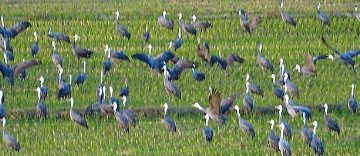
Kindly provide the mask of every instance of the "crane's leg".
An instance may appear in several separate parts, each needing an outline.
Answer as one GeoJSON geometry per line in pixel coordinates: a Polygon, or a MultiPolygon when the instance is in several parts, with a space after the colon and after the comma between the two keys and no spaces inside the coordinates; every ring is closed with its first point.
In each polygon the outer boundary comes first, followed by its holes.
{"type": "Polygon", "coordinates": [[[189,40],[188,33],[186,31],[187,39],[188,40],[189,40]]]}

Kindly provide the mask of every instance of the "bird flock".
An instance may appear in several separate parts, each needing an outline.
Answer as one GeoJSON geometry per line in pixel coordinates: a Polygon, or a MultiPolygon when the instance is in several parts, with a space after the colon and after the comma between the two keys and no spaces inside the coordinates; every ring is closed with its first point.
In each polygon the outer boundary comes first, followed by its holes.
{"type": "MultiPolygon", "coordinates": [[[[280,58],[279,73],[280,78],[276,83],[276,77],[272,63],[262,53],[263,44],[259,43],[258,48],[257,62],[265,75],[271,75],[273,86],[273,93],[280,104],[274,107],[279,111],[279,118],[280,138],[273,130],[276,123],[272,118],[269,122],[272,126],[267,141],[270,147],[284,155],[291,155],[291,147],[289,143],[292,137],[292,131],[290,126],[282,117],[283,108],[281,101],[285,104],[288,114],[294,119],[299,116],[303,116],[303,126],[301,130],[301,139],[312,148],[316,154],[322,155],[324,151],[324,146],[316,134],[316,129],[319,123],[315,120],[311,123],[314,127],[312,133],[307,127],[306,120],[311,120],[312,113],[309,108],[299,105],[292,98],[300,99],[300,92],[296,84],[291,81],[290,72],[285,69],[284,60],[280,58]]],[[[146,24],[146,30],[142,36],[144,47],[149,48],[149,53],[140,53],[132,55],[131,58],[146,63],[150,69],[163,74],[164,88],[169,96],[169,102],[172,95],[180,99],[182,95],[180,89],[173,81],[179,79],[183,70],[192,68],[192,76],[195,80],[200,82],[204,80],[206,74],[199,71],[195,71],[196,63],[186,59],[181,59],[173,53],[170,49],[178,50],[184,44],[181,33],[185,31],[188,41],[191,34],[195,36],[204,33],[214,25],[206,21],[198,21],[195,15],[191,15],[192,21],[191,25],[181,20],[183,16],[181,11],[178,15],[179,37],[169,43],[168,51],[163,52],[155,57],[151,56],[152,45],[149,44],[151,35],[146,24]],[[170,60],[174,65],[170,70],[167,64],[170,60]]],[[[128,87],[128,79],[124,79],[126,87],[121,89],[119,94],[123,102],[123,110],[120,109],[121,105],[119,100],[113,97],[113,87],[109,85],[110,99],[107,105],[106,92],[107,88],[103,82],[103,76],[111,72],[112,64],[131,60],[122,49],[112,53],[110,46],[106,44],[104,54],[106,58],[102,64],[101,81],[96,90],[96,101],[85,110],[86,114],[96,113],[104,114],[108,117],[113,114],[120,129],[124,129],[125,133],[129,133],[129,124],[136,126],[136,120],[134,115],[125,105],[130,91],[128,87]]],[[[4,25],[4,18],[1,16],[2,24],[0,31],[2,38],[0,46],[4,53],[5,65],[0,62],[0,70],[10,86],[14,85],[14,78],[18,77],[22,81],[26,76],[26,69],[41,64],[41,60],[25,60],[10,67],[7,61],[13,61],[15,57],[10,42],[17,34],[31,26],[29,22],[19,22],[7,30],[4,25]]],[[[203,133],[206,145],[211,143],[215,132],[209,127],[209,119],[213,120],[219,127],[226,124],[227,119],[224,114],[230,110],[234,102],[241,94],[235,93],[229,97],[221,99],[220,92],[216,89],[209,86],[210,94],[208,100],[209,106],[204,108],[197,101],[192,106],[205,113],[206,124],[203,133]]],[[[69,36],[59,32],[54,32],[49,27],[48,36],[54,39],[52,43],[53,49],[52,60],[59,75],[52,75],[57,78],[58,91],[57,98],[69,98],[71,104],[69,116],[76,126],[80,125],[86,128],[90,127],[85,119],[74,110],[75,99],[71,95],[72,75],[70,75],[68,84],[62,76],[63,70],[63,61],[56,48],[58,43],[63,42],[71,43],[69,36]]],[[[323,36],[321,39],[325,46],[335,52],[337,56],[329,55],[312,56],[309,52],[305,54],[306,65],[302,66],[297,64],[295,68],[298,72],[308,77],[316,77],[316,62],[321,59],[327,59],[338,60],[347,66],[350,64],[355,73],[354,65],[355,61],[351,59],[359,54],[360,50],[352,50],[341,53],[327,43],[323,36]]],[[[220,49],[218,55],[210,55],[210,49],[206,40],[202,47],[200,36],[197,41],[196,53],[201,63],[207,63],[211,66],[217,63],[221,69],[225,70],[232,66],[234,62],[243,63],[245,60],[235,53],[230,53],[224,60],[220,49]]],[[[250,73],[245,74],[246,82],[246,92],[243,98],[244,112],[251,113],[257,104],[252,98],[252,94],[263,97],[264,91],[257,85],[250,82],[250,73]]],[[[3,141],[8,147],[20,151],[20,144],[5,131],[6,118],[5,118],[6,110],[4,106],[5,94],[1,89],[0,94],[0,118],[3,122],[3,141]]],[[[47,117],[48,110],[45,103],[48,93],[47,87],[43,85],[45,77],[41,76],[38,80],[42,83],[35,89],[38,93],[38,102],[36,110],[40,120],[47,117]]],[[[261,21],[260,16],[254,16],[250,21],[244,9],[239,9],[240,23],[241,29],[250,34],[261,21]]],[[[75,46],[79,37],[75,33],[72,48],[72,53],[77,59],[79,65],[81,59],[90,59],[94,51],[75,46]]],[[[244,134],[249,135],[253,139],[256,135],[251,123],[241,117],[239,105],[235,106],[240,128],[244,134]]],[[[330,130],[340,134],[340,129],[336,121],[328,116],[328,106],[325,102],[323,106],[325,110],[324,114],[325,124],[330,130]]],[[[169,106],[166,102],[164,106],[164,125],[172,134],[177,132],[176,122],[167,115],[169,106]]],[[[131,33],[119,21],[120,12],[116,11],[116,30],[120,37],[131,39],[131,33]]],[[[168,13],[164,11],[162,15],[158,17],[158,24],[165,29],[173,30],[175,22],[167,17],[168,13]]],[[[357,108],[357,102],[354,96],[354,84],[351,84],[351,95],[348,103],[348,107],[351,113],[355,113],[357,108]]],[[[283,10],[283,1],[280,5],[281,17],[285,23],[296,27],[296,21],[283,10]]],[[[84,71],[76,76],[75,85],[83,85],[86,81],[86,60],[83,63],[84,71]]],[[[321,3],[317,8],[318,18],[323,26],[330,25],[328,16],[320,11],[321,3]]],[[[34,32],[35,42],[30,48],[31,57],[35,58],[40,49],[37,37],[37,32],[34,32]]],[[[355,16],[360,22],[360,16],[355,5],[355,16]]]]}

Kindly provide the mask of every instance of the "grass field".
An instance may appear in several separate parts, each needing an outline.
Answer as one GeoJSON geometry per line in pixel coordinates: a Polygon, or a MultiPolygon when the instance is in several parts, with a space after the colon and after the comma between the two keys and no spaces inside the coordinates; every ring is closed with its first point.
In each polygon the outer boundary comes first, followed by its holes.
{"type": "MultiPolygon", "coordinates": [[[[32,33],[37,30],[40,50],[37,55],[44,65],[27,70],[28,75],[24,83],[24,89],[21,89],[19,80],[15,79],[15,86],[10,89],[4,79],[0,80],[6,99],[4,105],[7,110],[7,130],[21,145],[20,155],[37,155],[41,154],[52,155],[66,154],[79,155],[83,153],[91,154],[168,155],[274,155],[267,145],[266,139],[271,126],[265,122],[272,118],[278,123],[278,115],[272,107],[279,104],[272,93],[271,71],[265,71],[265,76],[256,61],[258,50],[257,43],[263,43],[263,54],[273,65],[278,79],[279,59],[284,58],[285,67],[291,72],[292,81],[297,84],[301,93],[297,103],[311,108],[313,112],[313,120],[318,120],[319,124],[317,132],[324,145],[326,155],[355,155],[360,152],[359,147],[358,113],[349,116],[347,108],[347,102],[350,96],[351,83],[355,83],[355,97],[357,97],[359,71],[355,74],[338,61],[322,60],[317,62],[317,77],[312,79],[307,86],[308,78],[292,70],[296,64],[305,65],[304,53],[309,52],[316,54],[335,54],[321,43],[320,38],[323,34],[329,43],[341,52],[360,48],[359,30],[360,24],[353,15],[354,7],[357,3],[353,0],[345,1],[329,1],[322,5],[321,10],[329,16],[332,26],[323,28],[317,18],[316,9],[318,2],[306,0],[284,1],[284,11],[289,13],[297,22],[296,28],[285,25],[280,17],[279,1],[251,1],[235,2],[227,0],[221,2],[201,1],[176,1],[172,0],[162,1],[92,1],[80,1],[72,2],[67,0],[42,2],[38,0],[27,0],[17,1],[3,0],[0,5],[0,15],[4,16],[6,28],[20,21],[29,21],[32,26],[15,37],[10,43],[14,50],[15,62],[9,62],[11,66],[24,59],[31,59],[30,47],[35,41],[32,33]],[[74,109],[80,112],[95,101],[95,88],[99,85],[102,63],[106,58],[104,54],[105,44],[109,45],[113,51],[122,48],[128,56],[141,52],[143,44],[141,39],[146,23],[149,27],[150,41],[153,47],[152,56],[167,50],[169,41],[176,39],[178,34],[177,12],[183,12],[183,21],[191,23],[190,15],[197,15],[197,20],[209,21],[214,26],[206,32],[200,33],[201,39],[209,43],[211,55],[218,55],[218,50],[222,50],[224,56],[234,52],[246,60],[242,65],[236,63],[225,71],[215,65],[211,67],[206,63],[200,64],[196,53],[197,37],[183,35],[183,46],[175,54],[180,58],[198,62],[199,66],[196,70],[206,74],[206,78],[201,84],[192,79],[191,70],[185,70],[175,84],[181,88],[182,96],[181,100],[167,94],[163,87],[163,76],[152,70],[142,62],[130,58],[131,62],[114,63],[110,73],[104,76],[104,85],[114,87],[114,96],[119,99],[118,95],[120,88],[125,87],[124,79],[128,77],[130,91],[127,106],[130,110],[134,110],[138,120],[138,127],[130,130],[130,135],[120,135],[114,118],[107,118],[85,117],[91,127],[87,130],[80,128],[79,137],[68,115],[70,102],[56,99],[57,87],[55,82],[57,73],[51,59],[53,49],[51,45],[52,39],[47,36],[48,28],[71,36],[72,41],[75,34],[79,35],[78,46],[94,51],[93,56],[87,60],[87,80],[83,86],[72,86],[72,95],[75,100],[74,109]],[[256,111],[271,107],[270,111],[259,111],[250,115],[243,115],[255,128],[256,138],[246,141],[249,137],[243,135],[238,126],[238,121],[234,112],[226,115],[229,119],[222,132],[218,132],[216,124],[210,121],[210,126],[215,132],[214,140],[210,147],[206,147],[201,133],[206,124],[202,114],[190,108],[193,103],[198,102],[203,106],[208,106],[208,87],[218,88],[223,99],[235,93],[240,93],[240,98],[234,103],[242,107],[242,98],[245,93],[245,73],[252,75],[249,81],[260,86],[265,93],[263,98],[252,94],[256,111]],[[49,95],[45,103],[51,116],[39,126],[39,120],[31,115],[34,111],[37,103],[37,93],[32,90],[41,84],[35,79],[42,75],[45,79],[44,85],[49,89],[49,95]],[[250,18],[258,14],[263,21],[252,33],[251,37],[240,30],[238,8],[244,8],[248,13],[250,18]],[[170,115],[177,123],[179,132],[170,137],[161,122],[163,111],[159,106],[166,102],[170,105],[170,115]],[[319,107],[326,102],[330,105],[329,114],[339,125],[342,132],[334,139],[328,134],[328,130],[324,124],[323,114],[324,110],[319,107]],[[157,18],[165,10],[170,13],[169,18],[175,21],[174,31],[163,30],[157,23],[157,18]],[[116,32],[115,11],[120,10],[120,23],[126,27],[132,35],[131,40],[121,39],[116,32]]],[[[68,82],[70,73],[74,76],[82,72],[83,64],[78,62],[71,52],[71,45],[64,42],[57,46],[57,51],[64,61],[64,71],[63,76],[68,82]]],[[[298,117],[293,123],[287,113],[283,113],[293,129],[294,138],[289,141],[294,155],[307,155],[314,154],[311,148],[307,148],[299,138],[302,122],[298,117]]],[[[275,127],[275,134],[280,135],[279,129],[275,127]]],[[[5,144],[1,143],[0,149],[5,150],[5,144]]],[[[356,56],[352,60],[359,61],[356,56]]],[[[356,63],[355,70],[360,66],[356,63]]],[[[313,127],[308,124],[309,130],[313,127]]]]}

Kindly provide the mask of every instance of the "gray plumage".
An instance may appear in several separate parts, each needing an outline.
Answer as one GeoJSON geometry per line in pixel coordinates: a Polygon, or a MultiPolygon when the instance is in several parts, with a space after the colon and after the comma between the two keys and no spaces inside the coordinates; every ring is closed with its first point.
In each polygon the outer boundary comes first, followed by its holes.
{"type": "Polygon", "coordinates": [[[267,139],[267,141],[270,147],[273,148],[277,153],[279,150],[279,144],[280,138],[274,133],[273,128],[275,124],[274,120],[272,119],[269,121],[267,121],[271,124],[271,128],[270,133],[267,139]]]}
{"type": "Polygon", "coordinates": [[[123,128],[127,134],[128,132],[129,134],[129,126],[127,118],[124,115],[124,114],[119,111],[117,111],[117,107],[116,103],[111,104],[113,105],[113,112],[117,122],[118,126],[123,128]]]}
{"type": "Polygon", "coordinates": [[[303,113],[303,126],[301,132],[301,137],[305,143],[309,145],[310,148],[311,146],[312,138],[312,134],[306,125],[306,113],[303,113]]]}
{"type": "Polygon", "coordinates": [[[291,149],[289,143],[285,140],[284,135],[285,126],[284,123],[280,123],[279,129],[280,127],[281,131],[281,134],[279,142],[279,149],[282,155],[283,156],[291,156],[291,149]]]}
{"type": "Polygon", "coordinates": [[[148,31],[148,25],[146,25],[146,31],[142,34],[142,38],[145,43],[147,43],[149,41],[150,35],[148,31]]]}
{"type": "Polygon", "coordinates": [[[253,101],[251,97],[249,95],[249,82],[246,82],[246,93],[243,99],[243,103],[245,108],[247,112],[249,112],[253,111],[253,101]]]}
{"type": "Polygon", "coordinates": [[[332,119],[327,115],[328,106],[325,102],[324,106],[325,108],[324,121],[325,119],[325,124],[329,129],[331,131],[336,131],[338,134],[339,136],[340,130],[340,129],[337,123],[337,122],[332,119]]]}
{"type": "Polygon", "coordinates": [[[192,70],[192,76],[195,80],[200,82],[204,80],[205,78],[205,74],[204,74],[200,72],[195,71],[193,67],[192,70]]]}
{"type": "MultiPolygon", "coordinates": [[[[261,95],[263,98],[264,93],[262,89],[257,85],[249,82],[249,83],[248,87],[250,92],[253,94],[261,95]]],[[[246,76],[246,81],[247,83],[250,77],[249,73],[247,73],[246,76]]]]}
{"type": "Polygon", "coordinates": [[[294,119],[298,116],[300,115],[300,111],[298,107],[299,106],[294,106],[289,104],[289,98],[287,94],[285,93],[284,97],[287,110],[287,111],[292,118],[294,119]]]}
{"type": "Polygon", "coordinates": [[[99,104],[99,102],[95,101],[97,102],[92,103],[91,105],[86,108],[85,113],[87,115],[91,115],[96,112],[97,112],[98,115],[102,114],[99,104]]]}
{"type": "Polygon", "coordinates": [[[181,28],[179,28],[179,34],[178,38],[176,38],[173,42],[173,47],[175,51],[179,48],[181,47],[182,43],[181,32],[181,28]]]}
{"type": "Polygon", "coordinates": [[[3,138],[2,136],[3,141],[7,147],[19,152],[20,148],[20,146],[19,142],[16,141],[13,137],[9,135],[5,129],[5,125],[6,121],[5,117],[2,118],[3,124],[3,138]]]}
{"type": "Polygon", "coordinates": [[[357,5],[355,5],[355,9],[354,14],[358,21],[360,21],[360,12],[359,14],[357,5]]]}
{"type": "Polygon", "coordinates": [[[37,36],[37,32],[36,31],[34,32],[35,40],[36,40],[34,44],[32,45],[30,49],[30,54],[31,52],[32,57],[36,57],[34,56],[38,53],[39,49],[38,41],[37,36]]]}
{"type": "Polygon", "coordinates": [[[250,35],[251,33],[250,28],[247,24],[248,22],[248,18],[246,13],[244,12],[245,13],[244,16],[246,17],[242,18],[242,16],[241,18],[243,10],[239,9],[240,24],[241,27],[243,31],[245,31],[249,33],[250,35]]]}
{"type": "Polygon", "coordinates": [[[125,86],[123,89],[122,87],[119,93],[120,98],[121,97],[124,96],[128,96],[129,95],[128,80],[129,79],[125,78],[125,86]]]}
{"type": "Polygon", "coordinates": [[[70,43],[70,38],[67,36],[61,33],[57,32],[55,32],[51,33],[51,27],[49,27],[48,32],[48,36],[55,39],[56,43],[62,40],[66,42],[70,43]]]}
{"type": "Polygon", "coordinates": [[[189,68],[193,68],[195,64],[193,64],[195,63],[186,59],[180,59],[182,60],[178,60],[173,67],[174,68],[168,69],[168,67],[166,66],[168,74],[169,72],[170,77],[168,77],[170,81],[173,80],[178,80],[180,77],[183,70],[189,68]]]}
{"type": "Polygon", "coordinates": [[[289,15],[283,11],[283,0],[281,3],[281,15],[283,20],[286,24],[290,24],[294,26],[295,28],[296,26],[296,22],[292,19],[294,18],[289,17],[291,16],[289,15]]]}
{"type": "Polygon", "coordinates": [[[181,99],[181,92],[175,84],[170,81],[169,80],[167,76],[167,72],[165,64],[163,67],[164,67],[164,87],[166,91],[169,94],[170,93],[174,95],[180,99],[181,99]]]}
{"type": "Polygon", "coordinates": [[[320,11],[321,4],[319,3],[317,10],[318,18],[319,18],[320,22],[326,25],[330,26],[330,22],[328,16],[324,13],[320,11]]]}
{"type": "Polygon", "coordinates": [[[167,14],[164,10],[163,15],[164,16],[159,16],[158,19],[158,24],[162,27],[172,30],[173,30],[174,26],[174,21],[172,20],[167,19],[166,16],[167,14]]]}
{"type": "Polygon", "coordinates": [[[196,21],[196,17],[194,14],[192,17],[193,20],[192,25],[201,32],[204,30],[205,32],[207,28],[212,27],[212,25],[208,22],[200,21],[196,21]]]}
{"type": "Polygon", "coordinates": [[[78,59],[83,58],[90,58],[93,52],[89,50],[79,47],[75,45],[78,39],[78,35],[76,33],[75,35],[75,39],[73,43],[72,49],[72,53],[77,56],[78,59]]]}
{"type": "Polygon", "coordinates": [[[287,139],[291,139],[292,135],[291,128],[289,124],[282,118],[282,114],[281,114],[283,109],[281,105],[274,107],[279,110],[279,124],[283,124],[284,126],[284,132],[285,136],[286,136],[289,138],[287,139]]]}
{"type": "Polygon", "coordinates": [[[314,55],[312,59],[314,63],[315,65],[317,61],[321,59],[327,59],[328,57],[328,55],[326,55],[320,54],[322,55],[315,56],[314,55]]]}
{"type": "Polygon", "coordinates": [[[213,134],[213,130],[208,126],[209,116],[210,115],[205,115],[206,121],[206,126],[203,132],[203,135],[205,139],[207,145],[208,141],[210,143],[212,142],[213,134]]]}
{"type": "Polygon", "coordinates": [[[71,119],[76,125],[79,124],[82,126],[86,127],[88,130],[88,126],[86,121],[78,114],[74,111],[73,106],[74,100],[71,96],[71,102],[70,115],[71,119]]]}
{"type": "MultiPolygon", "coordinates": [[[[6,47],[4,47],[4,55],[6,55],[7,59],[11,61],[14,61],[14,55],[12,51],[8,50],[8,48],[6,47]]],[[[6,40],[3,41],[4,45],[8,44],[7,43],[6,40]]]]}
{"type": "Polygon", "coordinates": [[[322,155],[323,155],[324,151],[324,149],[323,145],[321,141],[318,137],[316,133],[316,129],[318,124],[317,125],[317,121],[314,121],[313,123],[314,127],[312,140],[311,142],[311,146],[315,153],[315,154],[322,155]]]}
{"type": "Polygon", "coordinates": [[[169,117],[168,117],[167,113],[168,105],[166,102],[163,106],[165,107],[164,112],[164,125],[169,131],[173,133],[176,132],[176,126],[174,120],[169,117]]]}
{"type": "Polygon", "coordinates": [[[62,69],[62,57],[61,59],[60,55],[57,54],[56,49],[56,44],[53,40],[52,44],[54,48],[53,55],[52,56],[52,60],[56,68],[57,68],[61,67],[62,69]]]}
{"type": "Polygon", "coordinates": [[[128,56],[126,55],[124,51],[120,49],[119,51],[115,52],[111,52],[110,55],[110,61],[112,62],[119,63],[121,61],[126,61],[130,62],[130,60],[128,56]]]}
{"type": "Polygon", "coordinates": [[[11,27],[8,29],[5,28],[3,16],[1,16],[2,24],[3,28],[1,28],[0,29],[2,29],[2,33],[1,33],[3,37],[4,38],[8,41],[9,41],[13,38],[18,34],[29,27],[30,26],[32,25],[27,21],[19,22],[15,24],[11,27]]]}
{"type": "Polygon", "coordinates": [[[11,67],[14,72],[13,75],[15,77],[25,78],[26,74],[26,69],[37,65],[41,65],[42,63],[41,61],[35,60],[27,60],[23,59],[23,61],[14,65],[11,67]]]}
{"type": "Polygon", "coordinates": [[[111,68],[112,66],[111,60],[110,62],[110,58],[111,48],[107,47],[106,47],[105,51],[108,51],[108,55],[107,58],[102,64],[103,70],[105,75],[111,68]]]}
{"type": "Polygon", "coordinates": [[[288,81],[288,77],[287,73],[283,74],[285,75],[284,80],[286,88],[287,86],[287,91],[292,95],[297,97],[299,100],[299,90],[297,86],[289,80],[288,81]]]}
{"type": "Polygon", "coordinates": [[[229,54],[223,61],[222,56],[222,52],[223,51],[219,50],[219,57],[217,57],[214,55],[211,56],[210,62],[209,62],[212,67],[215,62],[216,62],[220,65],[222,69],[226,70],[227,66],[231,66],[234,62],[239,62],[240,64],[244,62],[244,59],[242,58],[238,55],[233,53],[229,53],[229,54]]]}
{"type": "Polygon", "coordinates": [[[197,40],[198,42],[196,51],[197,53],[197,55],[202,63],[204,61],[208,62],[208,58],[210,51],[208,44],[205,40],[204,45],[201,49],[200,46],[200,37],[198,37],[197,40]]]}
{"type": "Polygon", "coordinates": [[[95,95],[96,99],[97,103],[98,102],[102,100],[103,98],[103,96],[102,91],[104,86],[103,83],[103,71],[101,71],[101,78],[99,86],[96,88],[96,97],[95,95]]]}
{"type": "Polygon", "coordinates": [[[63,83],[63,87],[61,88],[59,88],[57,96],[58,99],[63,98],[68,98],[66,97],[70,98],[71,96],[71,86],[72,80],[72,76],[70,73],[70,83],[68,84],[67,85],[64,81],[63,83]]]}
{"type": "Polygon", "coordinates": [[[108,115],[112,115],[114,112],[114,111],[111,105],[106,104],[106,89],[107,89],[104,85],[102,92],[101,90],[100,94],[103,94],[103,99],[105,100],[100,100],[99,102],[99,106],[103,114],[104,113],[107,117],[108,119],[108,115]]]}
{"type": "Polygon", "coordinates": [[[272,74],[273,82],[273,93],[276,97],[278,99],[284,100],[284,91],[280,89],[280,88],[275,85],[275,74],[272,74]]]}
{"type": "Polygon", "coordinates": [[[182,15],[181,11],[178,15],[179,17],[179,23],[180,27],[186,32],[187,35],[189,33],[194,35],[195,37],[197,32],[196,29],[194,28],[189,24],[181,21],[182,15]]]}
{"type": "Polygon", "coordinates": [[[232,106],[232,105],[236,99],[239,95],[240,94],[236,93],[226,98],[222,99],[221,103],[220,103],[222,114],[226,113],[232,106]]]}
{"type": "MultiPolygon", "coordinates": [[[[3,102],[4,101],[0,100],[0,119],[5,117],[6,111],[5,106],[4,108],[3,102]]],[[[5,95],[4,94],[1,90],[0,95],[0,99],[3,99],[1,98],[5,95]]]]}
{"type": "Polygon", "coordinates": [[[125,27],[119,23],[119,11],[117,11],[116,14],[116,24],[117,32],[120,36],[121,37],[125,37],[129,40],[131,36],[131,35],[125,27]]]}
{"type": "Polygon", "coordinates": [[[123,101],[123,113],[127,119],[130,123],[131,124],[132,124],[135,129],[136,124],[136,120],[132,112],[127,108],[125,104],[126,104],[126,96],[124,96],[122,97],[123,101]]]}
{"type": "Polygon", "coordinates": [[[81,84],[82,85],[85,81],[87,77],[86,76],[86,61],[84,61],[84,72],[80,74],[77,75],[75,82],[75,84],[80,85],[81,84]]]}
{"type": "Polygon", "coordinates": [[[264,57],[261,53],[262,48],[262,44],[260,42],[259,52],[257,57],[257,61],[260,66],[264,72],[264,69],[268,69],[272,71],[273,71],[273,66],[269,61],[268,59],[264,57]]]}
{"type": "Polygon", "coordinates": [[[243,119],[240,115],[239,110],[239,108],[236,104],[235,109],[236,109],[239,121],[239,125],[242,131],[246,134],[251,136],[252,138],[253,140],[253,138],[255,135],[255,134],[252,124],[251,124],[247,121],[243,119]]]}
{"type": "Polygon", "coordinates": [[[41,90],[39,86],[36,90],[38,93],[38,103],[36,107],[37,115],[40,117],[42,117],[46,118],[47,114],[47,108],[45,104],[41,101],[41,90]]]}
{"type": "MultiPolygon", "coordinates": [[[[0,40],[0,49],[5,50],[5,47],[8,51],[13,52],[13,49],[9,43],[10,42],[5,42],[5,43],[4,45],[4,41],[6,41],[6,39],[4,40],[0,40]]],[[[1,29],[0,27],[0,31],[1,33],[1,29]]]]}
{"type": "Polygon", "coordinates": [[[305,55],[306,63],[307,61],[306,65],[301,67],[300,67],[297,63],[295,68],[299,71],[298,72],[303,74],[307,76],[308,77],[312,76],[316,76],[317,75],[316,70],[316,63],[315,65],[313,57],[308,51],[305,55]]]}
{"type": "Polygon", "coordinates": [[[352,114],[356,113],[356,110],[358,106],[357,102],[354,96],[354,84],[351,84],[352,89],[351,90],[351,96],[348,103],[348,107],[350,111],[352,114]]]}

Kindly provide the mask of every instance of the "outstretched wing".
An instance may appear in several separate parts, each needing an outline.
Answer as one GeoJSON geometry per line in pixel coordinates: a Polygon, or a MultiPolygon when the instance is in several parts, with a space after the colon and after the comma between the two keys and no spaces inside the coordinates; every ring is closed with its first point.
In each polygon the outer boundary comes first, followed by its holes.
{"type": "Polygon", "coordinates": [[[20,22],[14,25],[10,28],[6,30],[6,32],[9,37],[9,38],[13,38],[19,33],[24,30],[28,27],[32,25],[27,21],[23,21],[25,22],[20,22]]]}
{"type": "Polygon", "coordinates": [[[28,68],[38,65],[42,64],[42,62],[41,61],[33,60],[27,60],[23,62],[21,62],[17,64],[12,67],[14,70],[14,76],[16,77],[21,73],[27,68],[28,68]]]}
{"type": "Polygon", "coordinates": [[[214,89],[213,88],[212,93],[209,97],[209,105],[210,111],[212,111],[214,113],[218,114],[222,114],[221,107],[220,102],[221,104],[220,94],[217,90],[214,89]]]}

